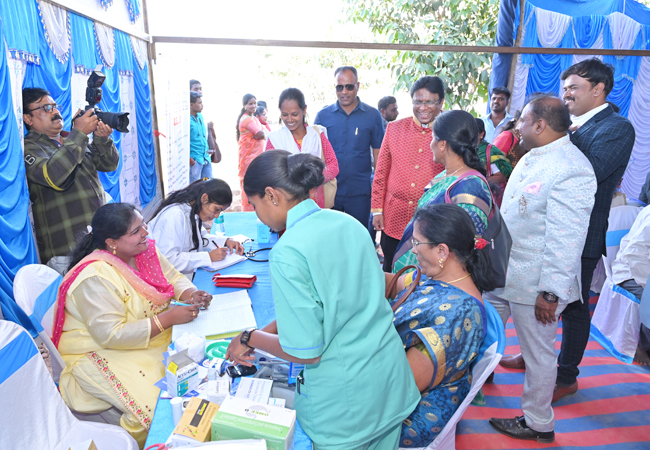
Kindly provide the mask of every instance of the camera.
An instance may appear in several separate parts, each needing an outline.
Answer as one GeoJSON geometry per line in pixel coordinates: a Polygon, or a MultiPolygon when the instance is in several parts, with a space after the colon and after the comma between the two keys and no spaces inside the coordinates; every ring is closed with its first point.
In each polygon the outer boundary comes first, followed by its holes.
{"type": "Polygon", "coordinates": [[[95,105],[101,101],[103,92],[101,88],[106,78],[101,70],[102,66],[100,65],[94,69],[87,82],[86,95],[86,101],[88,104],[83,111],[78,114],[73,120],[81,116],[90,109],[94,109],[94,114],[103,122],[115,130],[122,133],[129,133],[128,126],[129,125],[128,112],[121,112],[115,113],[103,111],[95,105]]]}

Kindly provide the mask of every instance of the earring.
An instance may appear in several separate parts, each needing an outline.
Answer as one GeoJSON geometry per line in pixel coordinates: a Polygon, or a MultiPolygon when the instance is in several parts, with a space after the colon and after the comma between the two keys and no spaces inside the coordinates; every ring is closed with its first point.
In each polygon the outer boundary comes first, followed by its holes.
{"type": "Polygon", "coordinates": [[[116,255],[116,247],[113,247],[113,252],[112,250],[113,255],[116,255]]]}
{"type": "Polygon", "coordinates": [[[445,259],[441,258],[439,260],[439,265],[441,269],[444,268],[443,264],[444,260],[445,259]]]}
{"type": "Polygon", "coordinates": [[[273,202],[274,205],[277,206],[278,206],[278,203],[277,202],[273,202]]]}

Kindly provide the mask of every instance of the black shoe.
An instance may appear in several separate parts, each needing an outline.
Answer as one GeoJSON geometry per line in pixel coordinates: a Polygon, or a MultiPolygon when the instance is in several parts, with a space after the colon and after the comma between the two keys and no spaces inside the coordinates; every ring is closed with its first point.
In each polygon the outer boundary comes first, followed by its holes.
{"type": "Polygon", "coordinates": [[[519,416],[512,419],[493,418],[489,420],[490,425],[499,432],[513,438],[525,440],[535,440],[539,443],[553,443],[555,436],[554,431],[546,432],[539,432],[532,429],[526,425],[524,416],[519,416]]]}

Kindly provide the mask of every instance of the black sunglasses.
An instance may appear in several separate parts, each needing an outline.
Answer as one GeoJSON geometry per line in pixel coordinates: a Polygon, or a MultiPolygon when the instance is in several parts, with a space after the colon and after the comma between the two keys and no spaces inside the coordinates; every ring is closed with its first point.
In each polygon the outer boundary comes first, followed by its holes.
{"type": "Polygon", "coordinates": [[[344,88],[348,91],[354,91],[352,90],[356,89],[356,84],[346,84],[344,85],[336,85],[336,89],[338,92],[342,92],[344,88]]]}

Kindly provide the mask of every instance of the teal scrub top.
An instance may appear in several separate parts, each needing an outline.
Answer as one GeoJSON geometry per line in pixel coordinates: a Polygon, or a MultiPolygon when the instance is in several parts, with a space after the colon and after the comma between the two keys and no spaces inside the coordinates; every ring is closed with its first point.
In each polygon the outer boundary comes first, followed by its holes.
{"type": "Polygon", "coordinates": [[[421,397],[406,358],[403,345],[393,325],[393,313],[385,297],[385,279],[367,230],[353,217],[337,211],[320,209],[310,198],[293,207],[288,213],[286,231],[270,253],[270,271],[280,344],[286,353],[301,359],[320,357],[320,363],[307,365],[304,371],[304,383],[296,393],[295,408],[299,422],[317,447],[348,449],[372,440],[403,421],[415,408],[421,397]]]}

